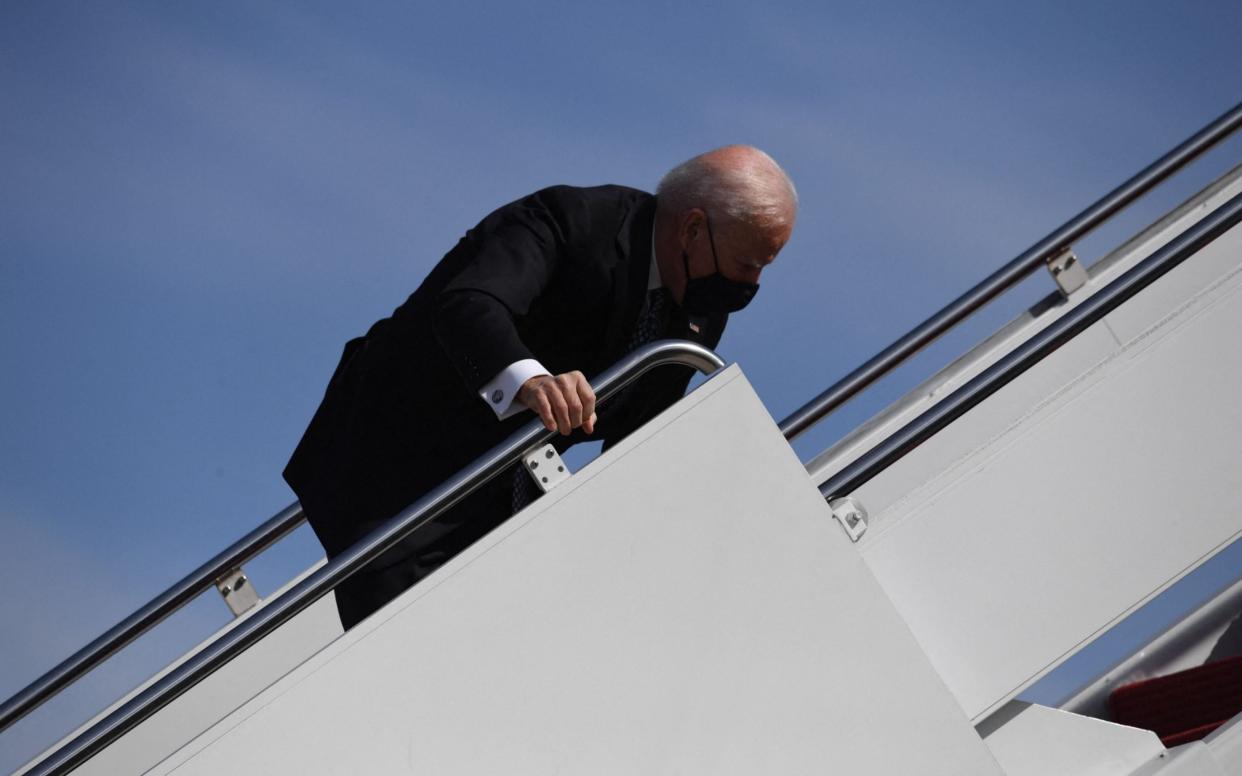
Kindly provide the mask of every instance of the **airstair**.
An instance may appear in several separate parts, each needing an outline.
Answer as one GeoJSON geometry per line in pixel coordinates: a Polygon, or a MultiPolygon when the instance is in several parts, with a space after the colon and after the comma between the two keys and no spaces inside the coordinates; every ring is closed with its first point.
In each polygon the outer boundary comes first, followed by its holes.
{"type": "Polygon", "coordinates": [[[740,368],[691,343],[661,341],[629,356],[594,384],[602,403],[647,370],[681,363],[712,375],[684,399],[577,472],[566,471],[537,420],[335,559],[320,563],[260,601],[241,565],[303,521],[294,503],[1,706],[0,737],[21,732],[17,721],[201,592],[215,586],[238,615],[229,625],[17,771],[24,774],[662,773],[802,773],[1176,776],[1242,773],[1242,568],[1234,569],[1228,585],[1103,672],[1049,703],[1029,700],[1034,687],[1148,603],[1228,549],[1242,534],[1242,175],[1238,165],[1088,268],[1072,247],[1112,216],[1242,126],[1241,104],[1084,211],[780,423],[771,418],[740,368]],[[520,463],[534,473],[544,496],[348,633],[342,635],[330,592],[341,580],[475,488],[520,463]],[[791,441],[985,304],[1033,273],[1047,271],[1055,291],[817,457],[799,461],[791,441]]]}

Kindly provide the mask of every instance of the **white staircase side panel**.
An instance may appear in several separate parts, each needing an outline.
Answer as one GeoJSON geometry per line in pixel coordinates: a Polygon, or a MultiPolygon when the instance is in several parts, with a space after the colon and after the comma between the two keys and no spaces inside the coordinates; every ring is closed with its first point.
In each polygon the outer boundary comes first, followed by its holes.
{"type": "MultiPolygon", "coordinates": [[[[1091,266],[1089,283],[1065,300],[1055,293],[1017,318],[806,464],[814,482],[823,482],[860,455],[1064,315],[1218,207],[1242,191],[1242,165],[1238,166],[1138,235],[1091,266]]],[[[995,401],[989,411],[1003,415],[1005,425],[1019,420],[1043,395],[1038,392],[1061,381],[1068,382],[1116,346],[1110,335],[1104,335],[1097,353],[1080,346],[1075,352],[1080,364],[1065,355],[1041,365],[1042,370],[1060,370],[1032,387],[1031,396],[1015,396],[1004,402],[995,401]]],[[[938,475],[945,468],[933,459],[920,466],[913,460],[889,476],[902,478],[901,484],[873,494],[873,498],[890,495],[895,499],[938,475]]],[[[955,447],[940,439],[941,458],[958,459],[978,446],[977,434],[964,434],[955,447]]],[[[873,518],[889,504],[877,503],[870,505],[873,518]]]]}
{"type": "Polygon", "coordinates": [[[1227,723],[1204,739],[1205,744],[1227,773],[1242,774],[1242,714],[1239,714],[1227,723]]]}
{"type": "Polygon", "coordinates": [[[872,523],[859,545],[867,562],[970,717],[984,717],[1099,634],[1242,534],[1242,339],[1242,227],[1235,227],[852,494],[871,513],[872,523]]]}
{"type": "Polygon", "coordinates": [[[1007,716],[1005,723],[987,732],[979,730],[987,745],[1007,776],[1131,776],[1137,769],[1160,758],[1166,750],[1154,733],[1038,705],[1013,701],[995,716],[1007,716]]]}
{"type": "MultiPolygon", "coordinates": [[[[328,595],[300,613],[257,644],[137,726],[123,737],[73,771],[76,776],[114,776],[118,774],[141,773],[154,766],[246,702],[341,634],[342,629],[333,598],[328,595]]],[[[231,621],[212,636],[133,690],[17,771],[14,776],[20,776],[48,753],[58,748],[195,655],[218,636],[232,629],[259,610],[260,606],[231,621]]],[[[325,561],[320,561],[268,597],[273,598],[319,568],[325,561]]]]}
{"type": "Polygon", "coordinates": [[[733,365],[381,610],[153,771],[188,776],[225,773],[658,774],[850,773],[1002,774],[995,761],[932,668],[737,367],[733,365]]]}
{"type": "Polygon", "coordinates": [[[1208,747],[1202,741],[1188,744],[1169,750],[1166,756],[1136,771],[1134,776],[1237,776],[1237,771],[1226,770],[1208,747]]]}

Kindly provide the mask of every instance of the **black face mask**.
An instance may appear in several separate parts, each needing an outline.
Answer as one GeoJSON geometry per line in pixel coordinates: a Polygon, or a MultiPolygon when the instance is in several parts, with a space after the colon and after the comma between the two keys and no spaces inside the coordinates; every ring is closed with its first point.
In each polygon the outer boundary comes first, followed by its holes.
{"type": "Polygon", "coordinates": [[[741,310],[754,298],[759,288],[758,284],[732,280],[720,273],[714,241],[709,218],[706,222],[716,272],[706,276],[695,278],[690,278],[687,253],[683,250],[681,255],[685,271],[686,285],[682,303],[683,309],[690,314],[702,316],[717,314],[725,314],[741,310]]]}

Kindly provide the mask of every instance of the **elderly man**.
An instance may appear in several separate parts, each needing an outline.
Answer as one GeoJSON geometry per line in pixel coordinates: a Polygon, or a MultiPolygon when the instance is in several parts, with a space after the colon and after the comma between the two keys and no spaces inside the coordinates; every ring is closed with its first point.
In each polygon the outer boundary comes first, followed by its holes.
{"type": "MultiPolygon", "coordinates": [[[[396,311],[347,344],[323,400],[284,472],[330,558],[518,429],[535,412],[549,430],[560,431],[560,449],[592,436],[605,439],[605,449],[681,397],[692,373],[688,368],[666,367],[648,374],[597,414],[589,380],[635,347],[662,337],[686,338],[714,348],[730,314],[744,307],[757,292],[759,276],[790,238],[798,202],[792,182],[770,157],[751,146],[729,146],[699,155],[668,172],[654,195],[621,186],[547,188],[500,208],[470,230],[396,311]]],[[[348,629],[503,521],[531,498],[529,481],[520,469],[511,477],[499,477],[345,581],[335,592],[343,624],[348,629]]]]}

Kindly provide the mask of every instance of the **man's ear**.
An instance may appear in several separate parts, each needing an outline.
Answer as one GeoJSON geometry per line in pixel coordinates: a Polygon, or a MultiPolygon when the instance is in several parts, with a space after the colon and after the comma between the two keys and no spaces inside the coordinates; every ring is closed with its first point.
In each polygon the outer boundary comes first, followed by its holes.
{"type": "Polygon", "coordinates": [[[688,251],[690,243],[694,241],[705,227],[706,219],[706,212],[698,207],[688,209],[682,213],[678,233],[679,245],[683,251],[688,251]]]}

